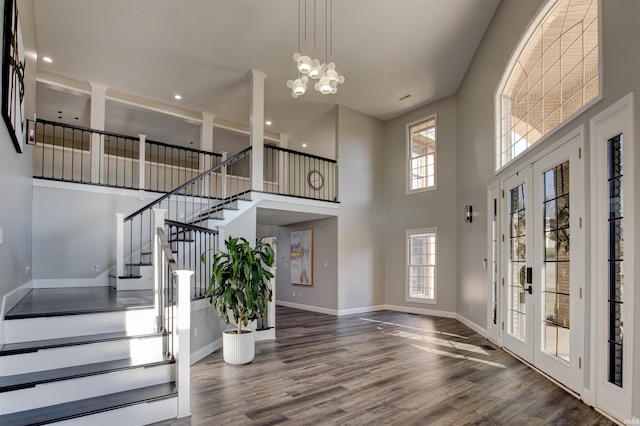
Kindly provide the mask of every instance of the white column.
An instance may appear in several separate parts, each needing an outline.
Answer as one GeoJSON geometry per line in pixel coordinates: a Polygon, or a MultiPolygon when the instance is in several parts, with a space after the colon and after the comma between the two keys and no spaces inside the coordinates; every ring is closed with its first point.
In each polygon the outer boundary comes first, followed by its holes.
{"type": "MultiPolygon", "coordinates": [[[[288,186],[289,176],[288,177],[289,169],[289,156],[287,153],[280,151],[278,161],[279,168],[278,172],[279,180],[278,182],[279,186],[278,191],[280,194],[289,195],[289,190],[288,186]]],[[[291,136],[288,134],[280,133],[280,148],[288,149],[289,137],[291,136]]]]}
{"type": "MultiPolygon", "coordinates": [[[[105,130],[106,91],[107,86],[89,81],[91,88],[91,100],[90,123],[90,128],[97,130],[105,130]]],[[[103,146],[104,140],[102,136],[98,134],[92,133],[91,138],[91,183],[100,183],[103,157],[104,148],[103,146]]]]}
{"type": "Polygon", "coordinates": [[[281,133],[279,135],[280,138],[279,147],[283,148],[288,149],[288,145],[290,136],[289,134],[281,133]]]}
{"type": "MultiPolygon", "coordinates": [[[[213,153],[213,122],[215,115],[203,112],[202,113],[202,121],[200,143],[200,148],[202,151],[211,152],[213,153]]],[[[214,166],[211,162],[205,161],[200,166],[200,174],[214,166]]]]}
{"type": "Polygon", "coordinates": [[[252,182],[251,189],[258,191],[263,191],[264,174],[263,170],[264,144],[264,84],[267,74],[251,69],[248,74],[251,80],[250,107],[250,144],[252,147],[252,169],[251,173],[252,182]]]}
{"type": "Polygon", "coordinates": [[[145,177],[146,167],[146,139],[147,135],[139,134],[139,156],[138,160],[139,164],[139,180],[138,184],[139,190],[139,199],[144,200],[145,177]]]}
{"type": "Polygon", "coordinates": [[[124,275],[124,219],[125,215],[121,213],[116,213],[116,275],[116,279],[124,275]]]}
{"type": "Polygon", "coordinates": [[[177,365],[176,379],[178,395],[178,407],[177,418],[183,418],[191,415],[190,408],[190,360],[191,356],[190,343],[190,320],[191,314],[190,277],[195,272],[187,270],[178,270],[174,272],[177,279],[177,290],[178,294],[177,311],[177,323],[178,331],[175,337],[176,341],[175,354],[177,365]]]}

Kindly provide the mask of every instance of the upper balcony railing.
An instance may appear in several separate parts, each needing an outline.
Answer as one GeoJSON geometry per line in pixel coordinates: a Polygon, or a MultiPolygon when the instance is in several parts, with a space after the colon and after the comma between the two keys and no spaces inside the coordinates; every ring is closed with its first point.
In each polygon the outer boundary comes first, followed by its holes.
{"type": "MultiPolygon", "coordinates": [[[[38,119],[28,122],[27,143],[33,147],[34,177],[45,179],[157,192],[168,193],[223,163],[223,156],[219,154],[147,140],[143,134],[136,137],[38,119]]],[[[338,200],[337,183],[337,164],[334,160],[265,144],[263,158],[263,192],[303,198],[334,202],[338,200]]],[[[211,194],[197,194],[223,199],[237,192],[251,190],[251,157],[247,156],[225,166],[224,173],[233,178],[213,190],[211,194]]]]}
{"type": "Polygon", "coordinates": [[[34,177],[130,189],[141,189],[157,192],[168,192],[221,163],[222,155],[214,153],[147,140],[144,136],[134,137],[38,119],[29,123],[27,143],[33,145],[34,177]]]}
{"type": "Polygon", "coordinates": [[[271,145],[265,145],[264,156],[264,192],[328,201],[337,201],[338,197],[337,191],[336,166],[337,161],[313,155],[290,150],[271,145]]]}

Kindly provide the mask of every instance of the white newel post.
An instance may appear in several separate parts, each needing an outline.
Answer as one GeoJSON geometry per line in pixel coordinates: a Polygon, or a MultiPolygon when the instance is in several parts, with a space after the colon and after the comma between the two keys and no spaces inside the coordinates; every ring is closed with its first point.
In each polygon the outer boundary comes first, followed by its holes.
{"type": "Polygon", "coordinates": [[[162,275],[165,267],[163,253],[159,243],[158,233],[157,231],[158,227],[164,229],[164,225],[166,209],[153,208],[153,246],[152,259],[154,259],[154,305],[156,309],[156,327],[160,328],[162,326],[163,310],[164,308],[162,275]]]}
{"type": "Polygon", "coordinates": [[[250,144],[252,147],[251,189],[257,191],[262,191],[264,184],[263,160],[264,158],[264,84],[267,74],[251,69],[248,74],[251,80],[250,107],[250,144]]]}
{"type": "Polygon", "coordinates": [[[124,219],[125,215],[121,213],[116,213],[116,279],[124,275],[124,219]]]}
{"type": "Polygon", "coordinates": [[[178,301],[177,302],[177,320],[178,332],[175,337],[176,341],[176,347],[175,354],[177,366],[176,379],[178,395],[178,403],[177,418],[183,418],[191,415],[190,408],[190,360],[191,356],[190,343],[190,323],[191,309],[190,286],[190,277],[195,272],[187,270],[180,270],[173,272],[176,276],[177,280],[178,301]]]}
{"type": "MultiPolygon", "coordinates": [[[[90,128],[97,130],[104,130],[105,126],[105,112],[106,92],[107,86],[89,81],[91,87],[90,114],[90,128]]],[[[103,159],[104,147],[104,139],[102,135],[95,133],[91,133],[91,183],[100,183],[103,159]]]]}
{"type": "MultiPolygon", "coordinates": [[[[227,195],[227,166],[225,166],[221,168],[221,197],[223,200],[226,199],[227,195]]],[[[228,152],[226,151],[222,151],[221,153],[222,157],[222,159],[221,157],[222,162],[226,161],[228,157],[228,152]]]]}
{"type": "Polygon", "coordinates": [[[146,164],[146,138],[147,136],[143,134],[139,134],[139,159],[138,157],[139,165],[139,199],[142,200],[144,199],[145,180],[146,164]]]}

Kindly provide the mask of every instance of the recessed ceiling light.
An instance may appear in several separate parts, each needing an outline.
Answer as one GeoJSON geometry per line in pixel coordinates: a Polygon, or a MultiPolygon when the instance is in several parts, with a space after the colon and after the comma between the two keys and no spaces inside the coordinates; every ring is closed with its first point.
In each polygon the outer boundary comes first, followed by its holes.
{"type": "Polygon", "coordinates": [[[307,143],[302,143],[302,147],[306,148],[307,147],[307,143]]]}
{"type": "Polygon", "coordinates": [[[180,100],[182,99],[181,95],[177,94],[175,94],[174,97],[176,100],[180,100]]]}
{"type": "Polygon", "coordinates": [[[53,62],[52,58],[45,56],[44,58],[43,56],[43,61],[48,63],[52,63],[53,62]]]}
{"type": "Polygon", "coordinates": [[[272,121],[270,120],[266,120],[265,124],[268,126],[271,126],[272,125],[272,121]]]}

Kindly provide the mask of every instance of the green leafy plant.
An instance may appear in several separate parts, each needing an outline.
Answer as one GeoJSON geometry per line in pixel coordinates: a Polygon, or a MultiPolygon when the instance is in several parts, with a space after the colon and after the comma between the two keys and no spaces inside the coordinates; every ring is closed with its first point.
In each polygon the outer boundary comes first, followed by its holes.
{"type": "MultiPolygon", "coordinates": [[[[269,285],[269,280],[275,276],[268,270],[274,264],[275,258],[274,250],[269,243],[264,242],[262,238],[257,241],[255,247],[251,247],[248,241],[242,237],[234,238],[230,236],[225,242],[227,252],[218,252],[213,255],[212,274],[205,296],[210,298],[210,304],[227,324],[231,324],[229,312],[233,313],[233,318],[237,325],[237,335],[242,333],[242,324],[246,327],[250,321],[263,317],[266,313],[267,307],[272,298],[272,290],[269,285]]],[[[201,262],[206,263],[206,251],[201,257],[201,262]]]]}

